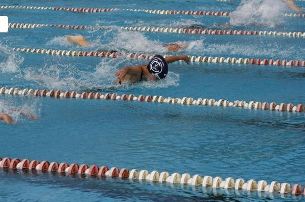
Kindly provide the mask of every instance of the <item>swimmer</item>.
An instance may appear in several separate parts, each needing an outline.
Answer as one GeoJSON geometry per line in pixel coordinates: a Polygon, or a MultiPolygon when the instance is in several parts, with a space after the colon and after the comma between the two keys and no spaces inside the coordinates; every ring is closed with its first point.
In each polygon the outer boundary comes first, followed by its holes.
{"type": "Polygon", "coordinates": [[[176,52],[187,48],[187,44],[178,42],[176,43],[171,43],[163,45],[163,47],[167,49],[167,51],[172,52],[176,52]]]}
{"type": "MultiPolygon", "coordinates": [[[[71,35],[69,36],[66,37],[66,38],[69,43],[83,47],[87,47],[90,46],[90,43],[86,40],[84,36],[80,35],[73,36],[71,35]]],[[[187,48],[187,44],[179,42],[174,43],[165,44],[162,46],[168,50],[166,51],[175,52],[176,52],[183,49],[187,48]]],[[[115,52],[117,51],[113,50],[111,51],[115,52]]],[[[101,51],[100,49],[99,51],[101,51]]]]}
{"type": "Polygon", "coordinates": [[[296,5],[295,0],[283,0],[283,2],[285,2],[289,8],[297,12],[302,12],[302,9],[296,5]]]}
{"type": "MultiPolygon", "coordinates": [[[[6,113],[0,113],[0,121],[1,121],[7,124],[14,124],[15,122],[11,115],[10,115],[6,113]]],[[[36,116],[28,112],[28,113],[24,111],[21,111],[20,114],[27,118],[31,120],[36,120],[37,118],[36,116]]],[[[15,109],[14,109],[13,111],[20,111],[15,109]]]]}
{"type": "Polygon", "coordinates": [[[71,36],[67,36],[66,38],[69,43],[77,45],[84,47],[85,47],[89,46],[89,42],[81,35],[74,35],[76,36],[69,35],[71,36]]]}
{"type": "Polygon", "coordinates": [[[117,78],[116,82],[119,84],[125,83],[132,84],[142,81],[155,81],[163,79],[167,76],[168,72],[168,64],[173,62],[182,60],[188,63],[190,62],[190,58],[187,56],[171,56],[165,57],[165,58],[160,55],[155,55],[147,65],[139,65],[135,66],[125,67],[117,71],[115,75],[117,78]]]}

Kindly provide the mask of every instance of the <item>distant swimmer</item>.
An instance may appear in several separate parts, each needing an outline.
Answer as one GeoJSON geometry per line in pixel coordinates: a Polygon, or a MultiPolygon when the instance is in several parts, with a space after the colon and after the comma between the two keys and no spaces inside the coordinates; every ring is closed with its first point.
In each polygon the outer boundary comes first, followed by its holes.
{"type": "MultiPolygon", "coordinates": [[[[73,35],[71,35],[66,37],[68,42],[72,44],[77,45],[82,47],[86,47],[90,46],[90,43],[86,40],[84,36],[80,35],[71,36],[73,35]]],[[[186,43],[178,42],[174,42],[176,43],[171,43],[165,44],[162,46],[168,50],[166,51],[172,52],[176,52],[184,49],[187,48],[187,44],[186,43]]],[[[116,50],[111,50],[114,52],[116,52],[116,50]]]]}
{"type": "MultiPolygon", "coordinates": [[[[0,112],[0,121],[4,122],[2,123],[10,124],[14,124],[15,122],[15,121],[12,116],[5,112],[0,112]]],[[[20,115],[21,115],[31,120],[36,120],[37,118],[36,116],[28,112],[22,111],[20,111],[16,109],[15,109],[11,111],[16,111],[20,113],[20,115]]]]}
{"type": "Polygon", "coordinates": [[[67,36],[66,38],[68,42],[75,45],[79,45],[80,46],[85,47],[89,46],[89,42],[81,35],[73,35],[75,36],[69,35],[71,36],[67,36]]]}
{"type": "Polygon", "coordinates": [[[168,72],[168,64],[177,61],[184,61],[188,64],[190,62],[190,58],[187,56],[169,56],[164,58],[163,56],[159,55],[155,55],[150,61],[147,65],[139,65],[135,66],[125,67],[117,71],[115,75],[116,75],[117,80],[116,80],[118,84],[122,84],[124,83],[131,84],[136,83],[142,81],[155,81],[163,79],[167,76],[168,72]]]}
{"type": "Polygon", "coordinates": [[[289,8],[297,12],[302,12],[302,9],[296,5],[295,0],[281,0],[286,3],[289,8]]]}
{"type": "Polygon", "coordinates": [[[174,42],[176,43],[171,43],[165,44],[162,46],[168,50],[166,51],[172,52],[176,52],[187,48],[189,46],[185,43],[179,42],[174,42]]]}

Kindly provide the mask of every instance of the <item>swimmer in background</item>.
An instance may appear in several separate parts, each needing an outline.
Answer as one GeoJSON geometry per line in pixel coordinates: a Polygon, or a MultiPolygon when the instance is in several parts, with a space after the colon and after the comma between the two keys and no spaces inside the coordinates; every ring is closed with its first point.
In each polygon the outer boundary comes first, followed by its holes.
{"type": "Polygon", "coordinates": [[[160,55],[155,55],[150,61],[148,64],[126,67],[123,68],[117,71],[115,75],[117,79],[116,82],[119,84],[127,83],[128,84],[133,84],[142,81],[155,81],[163,79],[167,76],[168,72],[168,64],[177,61],[184,61],[187,63],[189,63],[191,59],[187,56],[181,55],[183,56],[171,56],[165,57],[165,58],[160,55]]]}
{"type": "MultiPolygon", "coordinates": [[[[0,121],[1,121],[7,124],[14,124],[15,122],[11,115],[10,115],[7,113],[0,112],[0,121]]],[[[31,120],[36,120],[37,118],[36,116],[28,112],[22,111],[16,109],[12,111],[20,111],[20,115],[22,115],[27,118],[31,120]]]]}
{"type": "MultiPolygon", "coordinates": [[[[295,0],[280,0],[283,2],[292,10],[293,10],[299,13],[303,11],[301,8],[296,5],[295,0]]],[[[233,2],[232,0],[231,2],[233,2]]]]}
{"type": "MultiPolygon", "coordinates": [[[[80,35],[74,35],[76,36],[69,35],[71,36],[67,36],[66,38],[69,43],[83,47],[86,47],[90,45],[90,43],[86,40],[84,36],[80,35]]],[[[164,44],[163,47],[167,49],[167,51],[175,52],[183,49],[187,48],[187,46],[186,44],[177,42],[178,43],[172,43],[164,44]]]]}
{"type": "Polygon", "coordinates": [[[70,35],[66,37],[67,41],[72,44],[84,47],[86,47],[90,45],[88,41],[86,40],[84,36],[80,35],[70,35]]]}
{"type": "Polygon", "coordinates": [[[297,12],[302,12],[302,9],[296,5],[295,0],[281,0],[286,3],[289,8],[297,12]]]}

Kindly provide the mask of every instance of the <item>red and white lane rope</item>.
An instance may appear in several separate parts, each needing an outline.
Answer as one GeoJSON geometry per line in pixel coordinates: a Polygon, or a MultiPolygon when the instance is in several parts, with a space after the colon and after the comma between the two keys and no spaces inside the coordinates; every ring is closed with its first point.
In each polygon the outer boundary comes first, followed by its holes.
{"type": "MultiPolygon", "coordinates": [[[[167,27],[145,26],[123,26],[119,29],[126,31],[130,31],[162,33],[188,34],[193,35],[227,35],[250,36],[273,36],[277,37],[300,38],[305,38],[305,32],[288,32],[266,31],[262,31],[240,30],[231,30],[209,29],[203,29],[185,28],[167,27]]],[[[41,24],[19,23],[9,23],[9,29],[27,29],[46,28],[48,27],[51,28],[67,29],[74,30],[109,30],[114,28],[110,26],[98,26],[76,25],[50,24],[41,24]]]]}
{"type": "MultiPolygon", "coordinates": [[[[253,58],[246,58],[224,57],[197,56],[191,56],[190,54],[189,58],[192,63],[212,63],[216,64],[220,63],[225,64],[237,64],[267,66],[271,66],[280,67],[278,66],[287,67],[305,67],[305,60],[277,60],[273,59],[253,58]]],[[[60,56],[79,57],[101,57],[114,58],[123,57],[128,59],[147,60],[151,59],[154,56],[141,53],[128,53],[108,51],[85,51],[61,50],[49,49],[27,48],[13,48],[14,51],[35,54],[43,54],[60,56]]]]}
{"type": "Polygon", "coordinates": [[[196,174],[192,176],[191,174],[187,173],[182,174],[178,173],[170,173],[165,171],[161,172],[155,170],[150,172],[147,170],[141,170],[133,169],[129,170],[125,168],[120,169],[116,167],[100,166],[95,164],[91,165],[74,163],[69,164],[65,162],[57,163],[59,162],[50,162],[45,160],[41,161],[24,159],[10,158],[6,157],[1,159],[0,160],[0,168],[5,170],[34,171],[37,173],[51,173],[66,176],[73,176],[77,175],[83,177],[109,178],[128,179],[132,181],[144,181],[158,183],[179,184],[183,185],[209,187],[216,189],[223,188],[221,189],[241,190],[253,192],[254,191],[261,192],[286,194],[295,195],[305,195],[304,188],[299,184],[281,183],[277,181],[273,181],[269,184],[264,180],[257,181],[253,179],[247,180],[247,181],[241,178],[235,179],[228,177],[224,179],[220,177],[203,176],[196,174]]]}
{"type": "MultiPolygon", "coordinates": [[[[109,8],[79,8],[57,7],[49,7],[27,6],[15,6],[1,5],[0,9],[13,9],[34,10],[45,10],[62,11],[66,11],[80,13],[99,13],[104,12],[121,11],[142,12],[153,14],[164,15],[186,15],[205,16],[214,16],[227,17],[231,14],[230,13],[229,11],[214,11],[192,10],[171,10],[149,9],[131,9],[109,8]]],[[[305,17],[305,14],[295,13],[284,13],[284,16],[289,17],[305,17]]]]}
{"type": "Polygon", "coordinates": [[[119,94],[115,93],[84,92],[68,91],[53,90],[41,89],[25,89],[1,87],[0,90],[0,95],[28,96],[41,97],[61,98],[74,99],[92,99],[99,100],[122,101],[154,103],[160,103],[178,105],[183,105],[208,106],[221,107],[226,108],[226,107],[246,109],[255,110],[264,110],[284,112],[293,112],[304,113],[304,104],[280,103],[270,102],[272,103],[265,102],[253,101],[249,101],[251,102],[235,100],[237,101],[230,101],[223,99],[215,100],[217,99],[198,98],[186,97],[178,98],[148,95],[119,94]]]}
{"type": "Polygon", "coordinates": [[[45,10],[62,11],[66,11],[84,13],[93,13],[108,12],[115,11],[119,9],[111,8],[77,8],[59,7],[52,7],[34,6],[14,6],[2,5],[1,7],[0,5],[0,9],[12,9],[29,10],[45,10]]]}

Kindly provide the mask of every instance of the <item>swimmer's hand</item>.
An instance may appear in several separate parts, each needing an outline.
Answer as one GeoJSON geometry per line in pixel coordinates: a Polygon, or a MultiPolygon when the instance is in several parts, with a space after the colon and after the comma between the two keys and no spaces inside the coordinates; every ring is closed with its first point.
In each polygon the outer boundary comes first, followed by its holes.
{"type": "Polygon", "coordinates": [[[284,0],[289,8],[293,10],[298,13],[301,13],[302,11],[302,9],[296,5],[294,0],[284,0]]]}
{"type": "Polygon", "coordinates": [[[185,55],[180,57],[182,57],[182,61],[183,60],[188,64],[190,64],[190,57],[185,55]]]}

